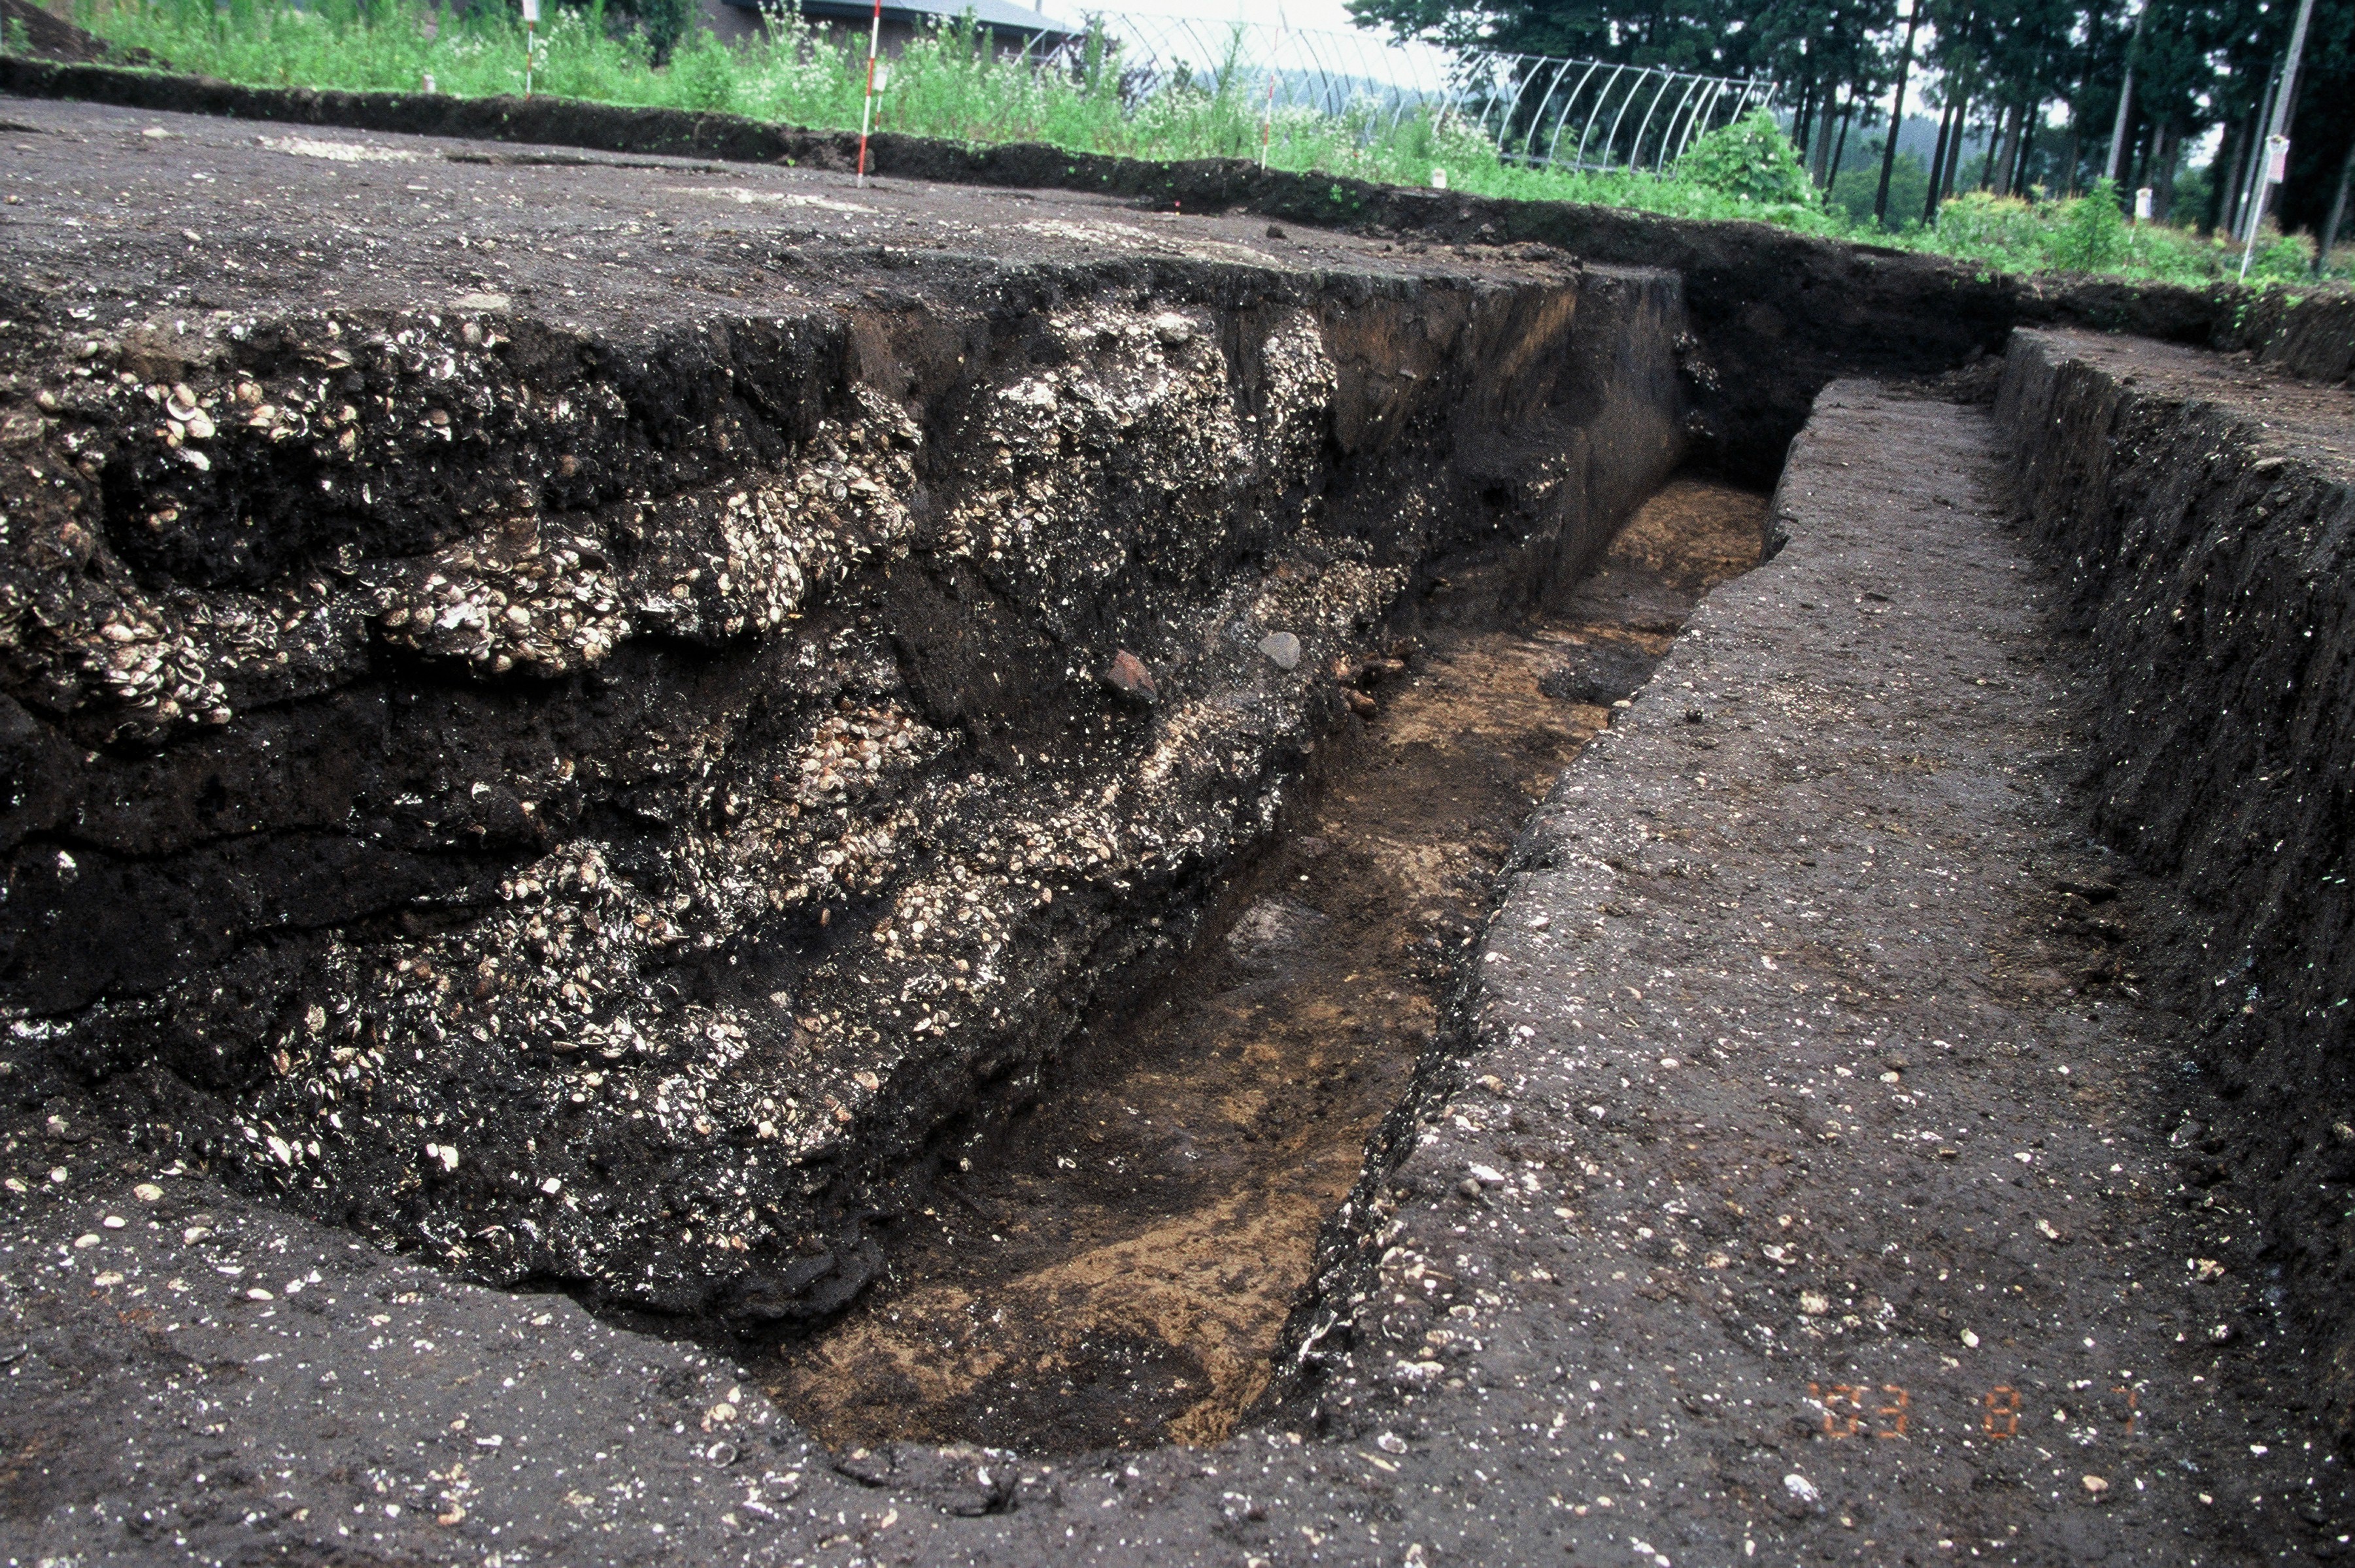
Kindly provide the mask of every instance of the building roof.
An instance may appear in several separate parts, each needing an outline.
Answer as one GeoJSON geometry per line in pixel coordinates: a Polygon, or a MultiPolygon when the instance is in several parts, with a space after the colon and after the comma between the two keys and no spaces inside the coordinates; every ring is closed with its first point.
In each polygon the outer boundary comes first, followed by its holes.
{"type": "MultiPolygon", "coordinates": [[[[1084,32],[1058,22],[1042,13],[1010,0],[883,0],[881,9],[884,21],[917,26],[952,23],[970,11],[978,26],[999,33],[1047,37],[1051,41],[1081,37],[1084,32]]],[[[873,15],[872,0],[799,0],[798,10],[804,17],[819,21],[868,21],[873,15]]],[[[760,0],[727,0],[730,4],[752,9],[760,0]]]]}

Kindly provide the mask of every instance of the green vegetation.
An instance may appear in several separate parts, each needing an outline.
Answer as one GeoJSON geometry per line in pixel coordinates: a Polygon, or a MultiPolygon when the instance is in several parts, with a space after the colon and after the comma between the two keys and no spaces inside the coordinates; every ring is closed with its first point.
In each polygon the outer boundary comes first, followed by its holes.
{"type": "MultiPolygon", "coordinates": [[[[1851,163],[1848,161],[1834,184],[1830,198],[1859,228],[1870,228],[1879,183],[1882,144],[1881,138],[1867,138],[1851,163]]],[[[1902,150],[1893,164],[1888,208],[1891,213],[1917,215],[1923,210],[1928,186],[1928,170],[1920,157],[1902,150]]]]}
{"type": "MultiPolygon", "coordinates": [[[[2107,192],[2072,201],[2033,201],[1970,195],[1946,205],[1934,228],[1872,229],[1869,218],[1878,166],[1844,169],[1828,201],[1816,190],[1796,150],[1764,111],[1699,140],[1669,176],[1567,173],[1513,163],[1487,137],[1448,116],[1417,115],[1395,123],[1364,107],[1337,116],[1288,109],[1263,126],[1260,79],[1231,56],[1142,101],[1123,95],[1117,49],[1092,36],[1075,69],[1042,69],[996,53],[986,37],[960,25],[916,38],[894,63],[877,105],[878,128],[984,144],[1026,140],[1081,151],[1158,159],[1259,156],[1264,132],[1272,167],[1422,186],[1444,168],[1451,189],[1505,197],[1594,203],[1701,218],[1743,218],[1957,256],[2007,270],[2084,270],[2195,283],[2234,273],[2238,254],[2174,228],[2126,227],[2107,192]]],[[[506,9],[420,11],[395,0],[82,0],[79,20],[110,42],[144,48],[179,69],[249,84],[355,90],[435,90],[470,96],[521,91],[525,45],[522,25],[506,9]]],[[[555,8],[538,36],[534,90],[611,103],[721,111],[824,130],[858,127],[864,79],[863,37],[832,36],[782,16],[762,38],[727,46],[705,30],[663,37],[679,5],[642,5],[637,25],[610,25],[602,0],[585,9],[555,8]]],[[[2303,281],[2311,253],[2296,236],[2263,248],[2251,280],[2303,281]]],[[[1891,210],[1919,212],[1927,177],[1918,160],[1901,158],[1891,210]]]]}

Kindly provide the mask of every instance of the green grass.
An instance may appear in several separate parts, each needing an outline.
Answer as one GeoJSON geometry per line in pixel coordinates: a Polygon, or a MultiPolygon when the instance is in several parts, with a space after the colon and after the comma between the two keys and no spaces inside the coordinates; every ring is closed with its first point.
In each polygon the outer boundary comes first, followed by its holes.
{"type": "MultiPolygon", "coordinates": [[[[1337,115],[1280,110],[1268,132],[1271,167],[1422,186],[1443,168],[1453,190],[1510,198],[1593,203],[1689,217],[1756,219],[1806,232],[1935,252],[2009,271],[2083,270],[2194,284],[2237,273],[2238,251],[2172,228],[2125,225],[2108,196],[2034,203],[1969,195],[1945,206],[1936,226],[1878,229],[1868,219],[1876,169],[1845,171],[1833,201],[1814,191],[1788,143],[1763,113],[1702,139],[1668,176],[1569,173],[1519,164],[1462,122],[1419,115],[1392,125],[1366,109],[1337,115]],[[1861,188],[1865,218],[1850,211],[1861,188]]],[[[439,91],[472,97],[522,90],[525,34],[514,13],[489,4],[463,16],[391,0],[79,0],[78,20],[111,42],[144,48],[176,69],[248,84],[417,91],[429,76],[439,91]]],[[[1149,159],[1259,156],[1263,135],[1262,79],[1230,59],[1205,61],[1189,80],[1136,103],[1123,99],[1117,54],[1096,40],[1078,71],[1044,71],[998,58],[965,27],[918,37],[894,64],[877,104],[877,128],[981,144],[1021,141],[1149,159]]],[[[535,57],[534,90],[602,102],[725,111],[819,130],[858,127],[864,76],[863,38],[833,38],[784,16],[762,39],[729,47],[697,30],[659,64],[643,31],[610,25],[601,5],[586,9],[550,6],[535,57]]],[[[2268,238],[2249,273],[2253,282],[2307,282],[2312,251],[2302,238],[2268,238]]],[[[1918,177],[1906,187],[1918,212],[1923,188],[1918,177]]]]}

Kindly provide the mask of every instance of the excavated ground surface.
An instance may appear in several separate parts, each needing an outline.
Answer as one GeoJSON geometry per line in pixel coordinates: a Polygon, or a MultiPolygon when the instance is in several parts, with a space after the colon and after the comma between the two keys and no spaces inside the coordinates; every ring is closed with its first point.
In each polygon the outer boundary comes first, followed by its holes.
{"type": "MultiPolygon", "coordinates": [[[[474,1287],[353,1239],[294,1140],[145,1139],[171,1082],[220,1094],[193,1041],[127,1011],[100,1046],[33,1018],[13,1028],[1,1127],[1,1514],[19,1561],[934,1562],[2280,1562],[2348,1554],[2344,1474],[2238,1203],[2188,1184],[2216,1091],[2148,972],[2181,914],[2086,838],[2094,690],[2050,575],[2017,531],[2001,443],[1979,409],[1849,383],[1826,397],[1773,510],[1785,547],[1704,604],[1634,704],[1562,774],[1511,857],[1503,896],[1366,1171],[1320,1235],[1313,1287],[1278,1340],[1278,1404],[1222,1443],[1052,1458],[898,1440],[831,1457],[761,1391],[772,1369],[620,1331],[562,1298],[474,1287]],[[141,1027],[178,1054],[173,1078],[123,1070],[141,1027]]],[[[92,597],[142,594],[161,576],[244,588],[284,535],[178,535],[161,509],[109,513],[109,556],[50,507],[81,471],[46,444],[209,351],[191,339],[329,289],[448,354],[521,298],[594,346],[624,339],[632,313],[733,327],[791,297],[865,310],[864,365],[906,365],[904,329],[1028,268],[1037,291],[975,308],[1052,315],[1100,262],[1136,292],[1108,318],[1032,336],[1067,397],[1135,350],[1269,366],[1316,275],[1269,265],[1255,305],[1187,272],[1269,255],[1261,222],[1164,232],[1080,200],[1035,221],[1018,196],[901,192],[918,226],[804,201],[876,203],[829,175],[622,167],[347,136],[410,162],[254,143],[255,128],[12,103],[23,202],[10,205],[9,451],[37,482],[9,498],[45,528],[5,564],[38,588],[10,656],[71,749],[11,723],[13,909],[12,986],[87,986],[181,916],[165,899],[79,905],[74,813],[147,807],[135,761],[226,698],[238,720],[347,677],[351,647],[456,689],[550,657],[522,622],[412,622],[397,578],[317,639],[303,567],[288,591],[305,615],[236,623],[257,664],[214,694],[144,620],[85,619],[92,597]],[[25,370],[80,334],[105,340],[95,387],[48,405],[25,370]],[[932,275],[892,239],[935,220],[969,224],[932,275]],[[788,212],[819,237],[753,235],[730,208],[788,212]],[[326,241],[348,215],[378,223],[339,269],[326,241]],[[1157,323],[1172,282],[1197,325],[1157,323]]],[[[1399,701],[1352,741],[1330,659],[1371,653],[1369,565],[1306,529],[1269,572],[1193,600],[1186,633],[1143,648],[1161,698],[1240,704],[1266,749],[1215,868],[1240,865],[1305,778],[1337,779],[1412,715],[1399,701]],[[1350,634],[1310,633],[1296,691],[1252,637],[1325,604],[1350,634]]],[[[1215,987],[1292,933],[1361,790],[1293,806],[1308,836],[1220,899],[1176,877],[1150,893],[1238,918],[1153,1029],[1210,1052],[1246,1034],[1215,987]]],[[[493,1022],[525,1016],[492,966],[447,974],[409,958],[403,983],[484,1033],[432,1092],[509,1101],[514,1060],[587,1102],[607,1078],[686,1097],[663,1053],[747,1061],[725,1029],[581,1063],[496,1055],[493,1022]]],[[[817,676],[756,666],[863,761],[901,731],[837,694],[914,691],[875,623],[960,619],[881,571],[849,596],[817,676]]],[[[1133,1106],[1101,1031],[1065,1101],[1008,1092],[1055,1136],[968,1142],[972,1170],[906,1212],[1002,1222],[1027,1172],[1133,1106]]],[[[694,405],[667,437],[720,477],[765,423],[898,498],[905,428],[851,396],[797,418],[694,405]]],[[[514,927],[617,907],[642,956],[712,919],[699,866],[675,884],[570,855],[571,880],[514,927]]],[[[727,657],[732,588],[692,582],[589,616],[686,669],[727,657]]],[[[1022,825],[1061,909],[1021,945],[1151,944],[1146,903],[1109,897],[1129,862],[1063,881],[1044,818],[1022,825]]],[[[378,1192],[533,1214],[538,1169],[479,1175],[435,1133],[378,1192]]],[[[592,779],[634,833],[728,833],[727,794],[682,792],[673,761],[643,780],[592,779]]],[[[509,857],[543,842],[517,804],[460,777],[430,826],[509,857]]],[[[1069,777],[1087,779],[1140,715],[1133,670],[1092,659],[1071,673],[1094,704],[1069,777]]],[[[1408,465],[1414,538],[1466,553],[1503,529],[1474,486],[1432,487],[1408,465]]],[[[1335,427],[1363,435],[1378,405],[1423,419],[1471,395],[1385,348],[1392,400],[1333,401],[1335,427]]],[[[164,381],[172,434],[133,452],[141,484],[185,484],[217,421],[164,381]]],[[[294,1008],[239,1068],[266,1085],[329,1055],[328,1014],[294,1008]]],[[[301,377],[410,376],[320,331],[282,347],[301,377]]],[[[646,681],[629,664],[629,726],[659,726],[728,683],[646,681]]],[[[769,1136],[688,1108],[663,1134],[727,1161],[769,1136]]],[[[1282,431],[1233,439],[1268,497],[1302,471],[1282,431]]],[[[1428,260],[1538,294],[1554,270],[1493,254],[1428,260]]],[[[901,907],[858,938],[919,969],[922,910],[901,907]]],[[[1039,737],[967,692],[974,726],[1023,767],[1039,737]]],[[[1668,307],[1641,279],[1580,284],[1638,325],[1668,307]]],[[[388,952],[453,940],[440,913],[370,929],[388,952]]],[[[1309,238],[1371,274],[1427,264],[1369,241],[1309,238]]],[[[1324,1085],[1251,1083],[1294,1134],[1324,1085]]],[[[714,1022],[672,974],[637,1018],[714,1022]]],[[[1545,570],[1492,551],[1495,615],[1545,570]]],[[[691,1280],[730,1261],[654,1237],[646,1255],[691,1280]]],[[[893,513],[840,497],[851,535],[889,547],[893,513]]],[[[257,1004],[223,987],[199,1022],[235,1031],[257,1004]]],[[[864,1045],[792,1060],[856,1083],[864,1045]]],[[[1626,409],[1583,455],[1659,434],[1626,409]]],[[[890,1100],[866,1083],[817,1131],[890,1100]]],[[[317,431],[382,432],[325,402],[317,431]]],[[[375,537],[318,580],[376,570],[375,537]]],[[[510,601],[568,625],[514,571],[510,601]]],[[[580,450],[634,450],[621,422],[580,450]]],[[[268,800],[261,767],[221,788],[268,800]]],[[[1455,298],[1432,271],[1423,320],[1455,298]]],[[[1184,1157],[1142,1136],[1123,1159],[1184,1157]]],[[[369,756],[366,735],[308,754],[369,756]]],[[[1146,628],[1114,607],[1097,635],[1146,628]]],[[[433,442],[425,406],[389,398],[433,442]]],[[[1525,677],[1529,645],[1489,667],[1525,677]]]]}
{"type": "Polygon", "coordinates": [[[1828,397],[1778,496],[1781,553],[1710,599],[1615,726],[1562,775],[1519,845],[1462,1016],[1474,1029],[1460,1069],[1428,1071],[1380,1136],[1403,1160],[1376,1171],[1327,1235],[1326,1319],[1299,1337],[1316,1376],[1271,1425],[1217,1445],[1062,1462],[905,1442],[827,1461],[738,1369],[595,1325],[570,1304],[460,1286],[120,1149],[71,1094],[15,1122],[9,1266],[7,1509],[27,1552],[102,1559],[655,1562],[1746,1562],[2250,1563],[2336,1559],[2349,1527],[2339,1464],[2272,1346],[2263,1290],[2235,1259],[2243,1215],[2195,1204],[2169,1143],[2210,1091],[2180,1069],[2183,1026],[2143,995],[2137,931],[2167,918],[2168,896],[2087,843],[2077,775],[2089,711],[2046,577],[2012,527],[2000,455],[1983,411],[1851,385],[1828,397]]]}
{"type": "Polygon", "coordinates": [[[0,216],[20,280],[74,293],[75,324],[99,334],[173,308],[199,334],[209,312],[328,307],[456,310],[464,295],[494,292],[550,324],[642,327],[740,311],[749,298],[769,311],[847,301],[891,305],[892,273],[925,260],[980,257],[1018,264],[1181,257],[1295,272],[1336,264],[1406,275],[1526,277],[1529,262],[1567,260],[1541,247],[1443,246],[1307,229],[1271,236],[1266,219],[1138,210],[1132,203],[1066,194],[878,180],[860,190],[840,173],[262,124],[10,98],[0,134],[0,195],[16,196],[0,216]]]}
{"type": "Polygon", "coordinates": [[[2185,1184],[2216,1092],[2190,1062],[2194,1032],[2154,995],[2141,942],[2176,919],[2170,898],[2087,839],[2081,779],[2096,715],[2097,654],[2064,632],[2051,580],[2022,540],[1997,428],[1983,409],[1845,382],[1823,396],[1774,502],[1785,549],[1708,603],[1625,721],[1567,772],[1532,821],[1485,959],[1468,1081],[1424,1113],[1389,1181],[1364,1189],[1323,1285],[1345,1389],[1385,1380],[1433,1415],[1405,1429],[1456,1457],[1453,1484],[1477,1489],[1492,1445],[1499,1493],[1561,1466],[1548,1519],[1581,1558],[1636,1542],[1677,1561],[1968,1558],[2048,1563],[2332,1559],[2347,1551],[2348,1485],[2297,1345],[2285,1343],[2248,1213],[2185,1184]]]}
{"type": "Polygon", "coordinates": [[[787,1409],[840,1448],[905,1439],[978,1443],[1034,1453],[1224,1439],[1265,1387],[1279,1331],[1307,1278],[1317,1229],[1359,1179],[1368,1133],[1400,1101],[1492,905],[1495,878],[1529,808],[1647,673],[1701,592],[1753,564],[1764,536],[1764,497],[1686,479],[1645,503],[1601,564],[1556,612],[1513,630],[1481,630],[1448,614],[1449,599],[1481,597],[1452,584],[1425,602],[1422,640],[1397,645],[1404,658],[1359,669],[1380,717],[1327,760],[1286,839],[1225,897],[1235,916],[1220,938],[1146,1004],[1090,1023],[1035,1107],[1018,1118],[890,1244],[891,1270],[834,1330],[791,1351],[774,1388],[787,1409]]]}

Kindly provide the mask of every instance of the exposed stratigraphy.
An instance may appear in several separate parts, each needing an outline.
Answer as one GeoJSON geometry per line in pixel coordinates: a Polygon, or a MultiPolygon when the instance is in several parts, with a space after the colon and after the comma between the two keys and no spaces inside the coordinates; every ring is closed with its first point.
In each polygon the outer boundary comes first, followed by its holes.
{"type": "Polygon", "coordinates": [[[871,1222],[926,1191],[935,1141],[971,1137],[1023,1097],[1081,1010],[1182,948],[1220,872],[1263,840],[1316,737],[1348,718],[1331,660],[1359,649],[1433,556],[1473,551],[1507,563],[1499,592],[1523,598],[1597,546],[1680,451],[1679,299],[1671,279],[1557,268],[1506,286],[1383,274],[1277,276],[1214,263],[1012,269],[964,257],[892,307],[713,314],[643,330],[555,325],[479,294],[437,308],[217,314],[195,335],[151,319],[78,332],[53,296],[23,302],[40,335],[13,355],[11,440],[42,483],[11,499],[0,583],[13,805],[4,981],[36,1070],[92,1077],[134,1136],[492,1281],[562,1281],[605,1303],[750,1327],[838,1308],[879,1266],[871,1222]]]}
{"type": "MultiPolygon", "coordinates": [[[[0,427],[8,899],[0,905],[0,1517],[27,1560],[1166,1563],[1849,1560],[2280,1563],[2348,1550],[2330,1347],[2345,1099],[2310,1015],[2337,958],[2331,561],[2348,405],[2242,358],[2039,346],[1939,384],[1841,383],[1817,408],[1773,508],[1781,551],[1702,604],[1691,636],[1640,593],[1616,607],[1639,633],[1545,672],[1395,641],[1443,607],[1494,650],[1529,609],[1589,620],[1593,549],[1678,456],[1763,475],[1828,373],[1941,372],[2022,318],[2075,315],[2257,344],[2286,368],[2343,372],[2345,304],[2008,280],[1755,228],[1485,204],[1213,165],[1152,172],[1145,204],[755,166],[315,132],[353,101],[266,95],[304,131],[16,100],[0,148],[0,427]],[[981,1415],[1062,1418],[1045,1446],[1215,1438],[1073,1457],[897,1440],[830,1455],[762,1390],[774,1367],[736,1329],[822,1348],[826,1314],[935,1209],[966,1236],[1092,1150],[1175,1192],[1213,1124],[1110,1133],[1159,1072],[1191,1072],[1181,1029],[1085,1043],[1074,1021],[1145,1020],[1152,976],[1195,1010],[1256,1171],[1295,1235],[1351,1172],[1348,1139],[1391,1094],[1361,1075],[1352,930],[1378,927],[1389,864],[1457,884],[1418,911],[1392,1033],[1425,1046],[1334,1215],[1272,1363],[1235,1364],[1204,1411],[1149,1343],[1072,1431],[1056,1364],[971,1368],[916,1340],[924,1372],[980,1372],[981,1415]],[[1315,788],[1418,725],[1625,699],[1487,881],[1561,726],[1485,774],[1478,831],[1455,839],[1412,787],[1328,819],[1315,788]],[[2190,906],[2114,853],[2150,823],[2187,832],[2190,906]],[[1343,1050],[1253,1009],[1287,986],[1353,1033],[1343,1050]],[[2251,938],[2245,984],[2191,955],[2222,932],[2251,938]],[[2019,470],[2062,574],[2017,535],[2019,470]]],[[[1288,1287],[1278,1268],[1146,1238],[1129,1303],[1212,1302],[1263,1338],[1288,1287]]],[[[1145,179],[1136,166],[911,148],[975,178],[1145,179]]],[[[538,107],[493,134],[636,132],[643,116],[538,107]]],[[[879,1430],[1033,1442],[1023,1427],[884,1423],[879,1430]]],[[[670,115],[666,146],[768,132],[670,115]]]]}

